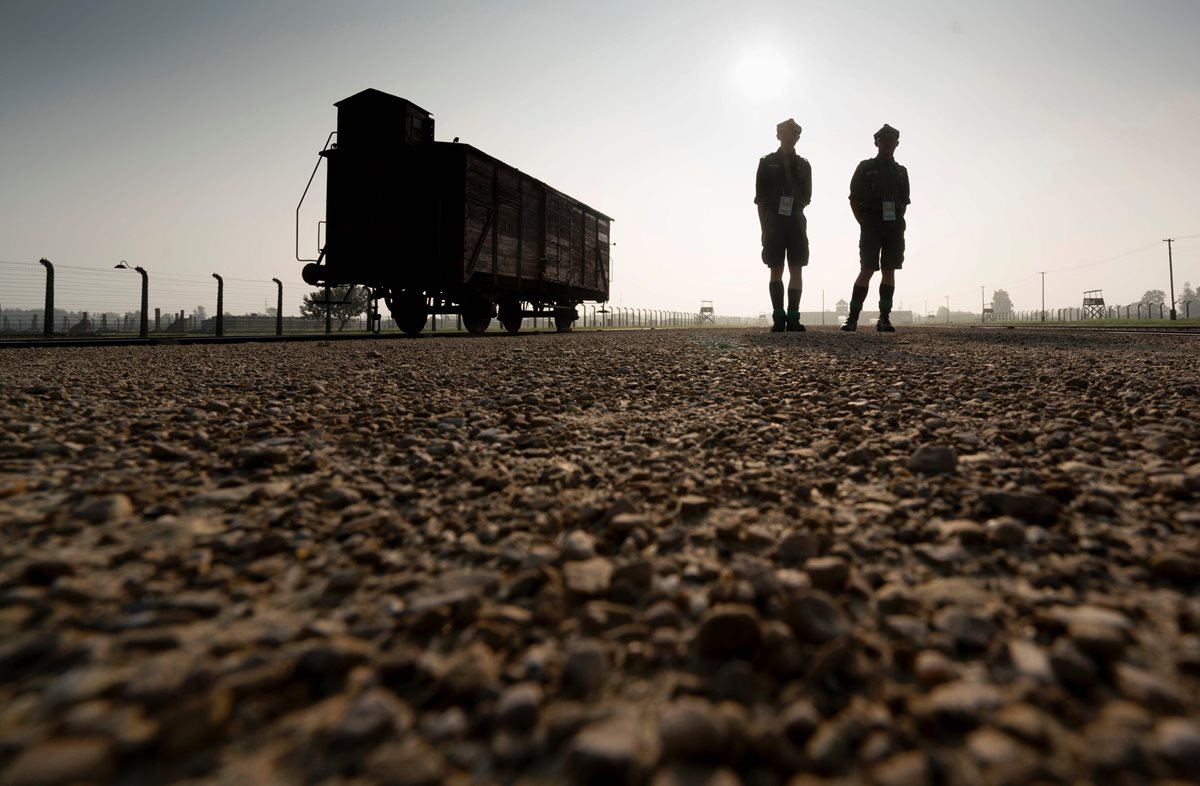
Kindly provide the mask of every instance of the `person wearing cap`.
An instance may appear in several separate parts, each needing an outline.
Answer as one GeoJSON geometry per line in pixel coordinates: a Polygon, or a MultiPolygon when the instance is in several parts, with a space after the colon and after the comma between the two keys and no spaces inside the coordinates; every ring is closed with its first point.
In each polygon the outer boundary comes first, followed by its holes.
{"type": "Polygon", "coordinates": [[[873,273],[877,270],[882,272],[879,290],[879,317],[876,328],[880,332],[896,332],[890,321],[895,286],[895,272],[903,266],[905,243],[905,212],[910,200],[910,185],[906,168],[895,161],[894,152],[899,143],[899,131],[886,124],[873,135],[878,152],[876,157],[862,161],[857,167],[851,180],[849,201],[853,213],[860,226],[860,272],[854,283],[848,317],[840,329],[849,333],[856,330],[858,318],[867,294],[873,273]]]}
{"type": "Polygon", "coordinates": [[[805,331],[799,317],[799,304],[802,292],[802,269],[809,261],[809,247],[804,209],[811,201],[812,177],[810,163],[794,151],[802,130],[801,126],[790,118],[776,126],[776,136],[780,144],[779,149],[761,158],[757,169],[755,202],[757,206],[761,232],[762,260],[770,270],[769,290],[773,309],[772,332],[805,331]],[[785,258],[789,271],[787,312],[784,311],[784,286],[782,278],[785,258]]]}

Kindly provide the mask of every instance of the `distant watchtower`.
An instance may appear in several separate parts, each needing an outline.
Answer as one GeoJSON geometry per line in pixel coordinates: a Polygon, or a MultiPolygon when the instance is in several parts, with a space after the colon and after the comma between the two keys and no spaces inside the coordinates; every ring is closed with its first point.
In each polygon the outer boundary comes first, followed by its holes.
{"type": "Polygon", "coordinates": [[[713,301],[709,300],[702,300],[701,302],[699,314],[701,323],[715,324],[715,318],[713,305],[713,301]]]}
{"type": "Polygon", "coordinates": [[[990,303],[982,307],[981,322],[995,322],[994,305],[990,303]]]}
{"type": "Polygon", "coordinates": [[[1090,290],[1084,292],[1082,307],[1082,319],[1104,319],[1106,315],[1105,301],[1102,295],[1102,290],[1090,290]]]}

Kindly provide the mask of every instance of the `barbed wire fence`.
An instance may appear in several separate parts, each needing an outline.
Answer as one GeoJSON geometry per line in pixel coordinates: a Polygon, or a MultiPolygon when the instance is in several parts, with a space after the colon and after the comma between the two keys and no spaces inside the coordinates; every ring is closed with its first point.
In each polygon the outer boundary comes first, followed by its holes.
{"type": "MultiPolygon", "coordinates": [[[[142,276],[136,267],[103,268],[0,260],[0,334],[7,336],[116,337],[140,334],[142,276]],[[51,325],[45,325],[47,295],[52,298],[51,325]]],[[[229,335],[256,335],[318,333],[327,331],[323,314],[315,318],[298,315],[304,295],[323,291],[297,280],[262,280],[222,275],[221,288],[223,333],[229,335]]],[[[216,335],[218,281],[213,277],[147,271],[147,335],[216,335]]],[[[651,329],[721,327],[759,327],[769,323],[765,315],[733,316],[587,302],[577,309],[576,327],[596,329],[651,329]]],[[[911,314],[911,324],[930,325],[1057,323],[1085,321],[1082,307],[1070,307],[997,313],[954,311],[932,315],[911,314]]],[[[1169,305],[1133,303],[1105,307],[1103,318],[1111,320],[1165,320],[1169,305]]],[[[425,330],[429,332],[464,331],[461,317],[431,314],[425,330]]],[[[332,331],[368,333],[370,324],[365,313],[345,321],[332,319],[332,331]]],[[[554,329],[552,317],[525,318],[522,330],[554,329]]],[[[843,315],[828,312],[804,315],[812,324],[838,324],[843,315]]],[[[1179,318],[1200,318],[1200,302],[1179,302],[1179,318]]],[[[399,329],[384,307],[379,330],[394,331],[399,329]]],[[[504,329],[494,320],[490,330],[504,329]]]]}
{"type": "MultiPolygon", "coordinates": [[[[319,333],[327,331],[325,316],[309,317],[299,315],[304,296],[313,293],[323,299],[323,290],[295,280],[259,280],[233,276],[209,277],[139,270],[132,266],[104,268],[0,260],[0,334],[25,338],[41,335],[60,337],[115,337],[139,334],[141,319],[141,291],[144,277],[147,294],[147,335],[215,335],[217,331],[217,300],[221,300],[222,332],[227,335],[319,333]],[[51,325],[45,324],[46,304],[51,303],[51,325]]],[[[735,327],[763,324],[761,317],[731,316],[587,303],[578,307],[576,326],[586,328],[646,328],[735,327]]],[[[425,329],[430,332],[466,331],[458,315],[431,315],[425,329]]],[[[331,319],[332,332],[367,332],[370,324],[366,313],[346,320],[331,319]]],[[[526,317],[522,330],[554,329],[553,317],[526,317]]],[[[399,330],[384,307],[379,330],[399,330]]],[[[503,330],[496,320],[490,329],[503,330]]]]}

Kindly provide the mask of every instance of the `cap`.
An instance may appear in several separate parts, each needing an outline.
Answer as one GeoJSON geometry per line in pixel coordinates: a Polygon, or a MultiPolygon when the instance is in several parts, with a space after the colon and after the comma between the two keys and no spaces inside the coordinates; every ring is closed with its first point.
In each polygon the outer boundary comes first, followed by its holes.
{"type": "Polygon", "coordinates": [[[793,131],[798,134],[802,133],[802,128],[794,119],[790,118],[776,125],[777,132],[786,130],[793,131]]]}
{"type": "Polygon", "coordinates": [[[877,141],[883,138],[889,138],[895,141],[899,141],[899,131],[896,129],[885,123],[874,135],[874,140],[877,141]]]}

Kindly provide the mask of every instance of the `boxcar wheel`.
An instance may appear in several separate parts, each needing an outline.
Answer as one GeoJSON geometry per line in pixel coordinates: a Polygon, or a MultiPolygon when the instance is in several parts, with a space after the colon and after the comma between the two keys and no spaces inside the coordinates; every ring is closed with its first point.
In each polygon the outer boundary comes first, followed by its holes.
{"type": "Polygon", "coordinates": [[[505,300],[500,303],[499,308],[499,319],[504,329],[511,334],[515,334],[519,332],[522,326],[523,320],[521,309],[520,302],[515,300],[505,300]]]}
{"type": "Polygon", "coordinates": [[[492,320],[492,306],[489,300],[482,297],[474,296],[465,299],[461,307],[461,313],[463,324],[469,333],[476,335],[486,332],[492,320]]]}
{"type": "Polygon", "coordinates": [[[423,330],[428,319],[428,305],[422,292],[404,291],[400,292],[388,291],[385,295],[384,299],[393,319],[402,332],[410,336],[416,336],[423,330]]]}
{"type": "Polygon", "coordinates": [[[554,311],[554,321],[556,332],[562,333],[571,331],[574,322],[577,318],[577,314],[574,308],[556,308],[554,311]]]}

